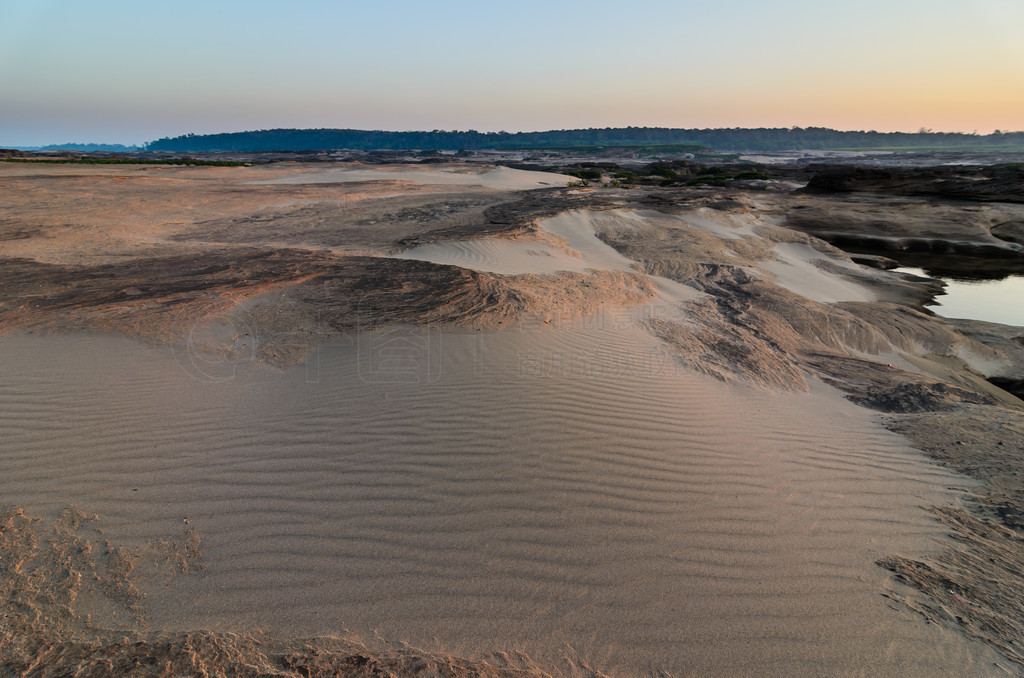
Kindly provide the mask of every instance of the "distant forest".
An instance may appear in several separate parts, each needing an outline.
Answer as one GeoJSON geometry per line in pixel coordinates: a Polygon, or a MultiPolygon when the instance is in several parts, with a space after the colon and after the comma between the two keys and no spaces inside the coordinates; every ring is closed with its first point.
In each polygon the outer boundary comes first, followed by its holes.
{"type": "Polygon", "coordinates": [[[987,135],[922,131],[916,133],[861,131],[839,131],[821,127],[788,128],[676,129],[672,128],[628,127],[624,128],[596,128],[539,132],[415,131],[406,132],[342,129],[280,129],[161,138],[146,145],[147,151],[212,152],[309,151],[343,149],[360,150],[430,150],[447,151],[497,149],[535,149],[577,147],[696,145],[720,152],[743,152],[801,150],[852,150],[929,149],[1024,150],[1024,132],[997,132],[987,135]]]}
{"type": "Polygon", "coordinates": [[[128,146],[120,144],[75,143],[66,143],[64,144],[55,144],[38,147],[31,147],[30,150],[53,151],[58,151],[63,150],[85,152],[133,152],[143,150],[140,146],[128,146]]]}

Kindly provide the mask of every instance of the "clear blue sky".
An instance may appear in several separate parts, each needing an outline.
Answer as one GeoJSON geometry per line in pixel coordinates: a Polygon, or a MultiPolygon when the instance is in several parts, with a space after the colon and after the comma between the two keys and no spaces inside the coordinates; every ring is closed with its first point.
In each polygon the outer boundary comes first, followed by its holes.
{"type": "Polygon", "coordinates": [[[79,142],[135,143],[181,134],[282,127],[342,127],[384,129],[528,130],[636,125],[686,127],[779,126],[828,126],[842,129],[988,131],[1024,129],[1024,0],[864,0],[836,3],[826,0],[704,0],[699,2],[509,1],[230,1],[0,0],[0,146],[79,142]]]}

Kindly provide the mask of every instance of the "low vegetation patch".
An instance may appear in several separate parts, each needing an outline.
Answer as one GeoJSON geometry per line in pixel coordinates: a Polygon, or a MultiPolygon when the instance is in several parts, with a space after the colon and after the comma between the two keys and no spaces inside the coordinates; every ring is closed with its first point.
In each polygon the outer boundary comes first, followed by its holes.
{"type": "Polygon", "coordinates": [[[601,170],[590,168],[586,168],[582,169],[562,171],[562,173],[567,175],[576,177],[584,181],[597,181],[601,179],[602,175],[601,170]]]}
{"type": "Polygon", "coordinates": [[[740,180],[771,180],[776,178],[757,169],[746,169],[720,165],[701,165],[686,161],[664,161],[651,164],[644,168],[635,171],[627,170],[611,172],[614,186],[643,185],[655,185],[666,186],[677,185],[696,186],[704,184],[723,186],[729,181],[740,180]]]}

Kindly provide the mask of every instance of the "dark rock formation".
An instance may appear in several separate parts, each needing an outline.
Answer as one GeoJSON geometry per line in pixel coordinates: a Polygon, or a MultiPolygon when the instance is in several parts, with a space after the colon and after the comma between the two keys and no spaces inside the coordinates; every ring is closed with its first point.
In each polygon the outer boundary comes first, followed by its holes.
{"type": "Polygon", "coordinates": [[[825,166],[819,168],[804,190],[808,193],[819,194],[859,192],[871,192],[905,196],[933,196],[962,200],[1024,203],[1024,166],[1015,164],[986,167],[881,168],[850,166],[825,166]]]}

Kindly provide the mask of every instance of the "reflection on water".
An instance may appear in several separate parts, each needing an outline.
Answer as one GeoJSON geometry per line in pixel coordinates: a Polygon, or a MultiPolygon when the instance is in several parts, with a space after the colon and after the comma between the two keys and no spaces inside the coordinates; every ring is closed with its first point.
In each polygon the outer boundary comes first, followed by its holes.
{"type": "Polygon", "coordinates": [[[999,280],[989,280],[967,281],[935,276],[920,268],[900,267],[897,271],[928,277],[937,277],[945,283],[945,294],[936,297],[930,308],[938,314],[945,317],[981,320],[1017,326],[1024,326],[1024,275],[1012,275],[999,280]]]}

